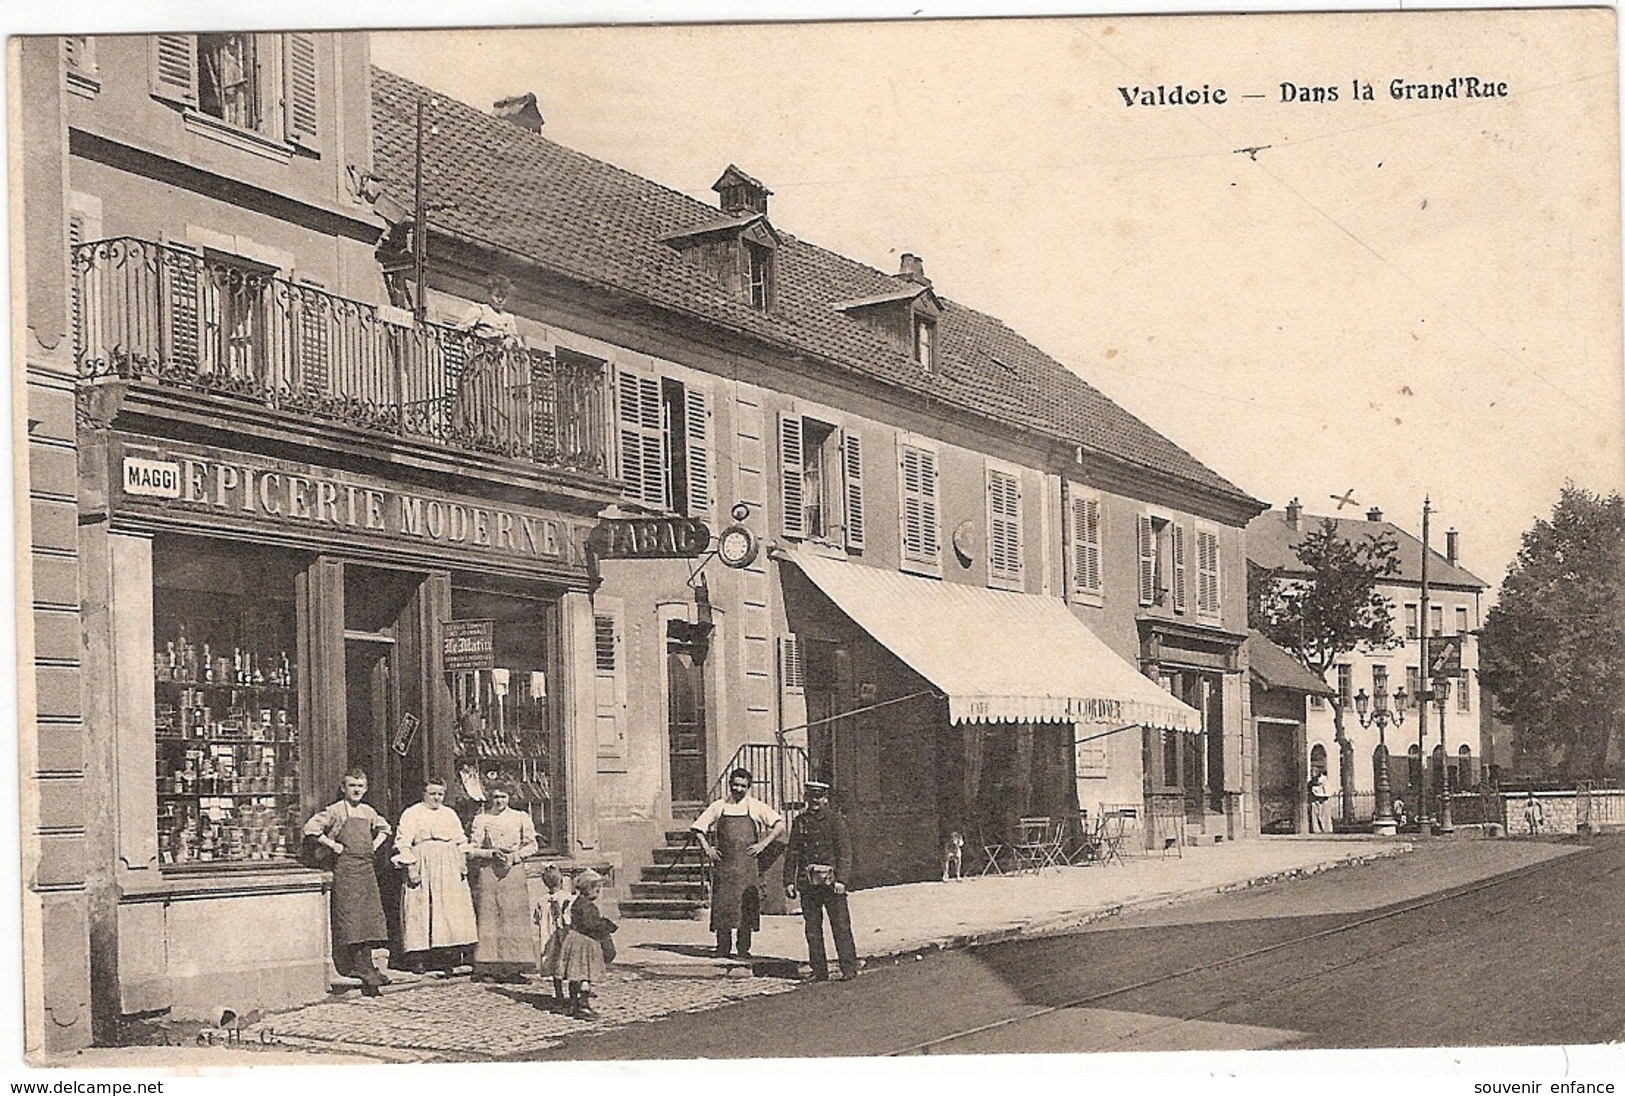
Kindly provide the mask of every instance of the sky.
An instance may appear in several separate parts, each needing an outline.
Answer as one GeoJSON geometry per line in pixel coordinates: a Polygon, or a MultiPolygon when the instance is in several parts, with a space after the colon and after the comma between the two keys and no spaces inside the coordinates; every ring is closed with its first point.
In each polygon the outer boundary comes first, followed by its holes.
{"type": "Polygon", "coordinates": [[[891,273],[905,250],[921,256],[939,294],[996,315],[1247,492],[1278,506],[1296,495],[1310,513],[1335,513],[1342,496],[1418,533],[1424,495],[1432,498],[1435,545],[1456,527],[1465,564],[1495,587],[1532,520],[1549,512],[1564,481],[1604,493],[1625,487],[1625,402],[1621,395],[1617,105],[1612,14],[1548,11],[569,28],[373,34],[374,62],[478,107],[526,90],[538,93],[548,137],[702,199],[730,161],[769,186],[775,226],[891,273]],[[1444,81],[1457,74],[1507,86],[1504,97],[1395,100],[1390,83],[1444,81]],[[1128,106],[1119,88],[1157,88],[1225,88],[1224,104],[1128,106]],[[1338,102],[1283,102],[1282,85],[1338,88],[1338,102]],[[1373,88],[1371,102],[1354,98],[1353,79],[1373,88]]]}

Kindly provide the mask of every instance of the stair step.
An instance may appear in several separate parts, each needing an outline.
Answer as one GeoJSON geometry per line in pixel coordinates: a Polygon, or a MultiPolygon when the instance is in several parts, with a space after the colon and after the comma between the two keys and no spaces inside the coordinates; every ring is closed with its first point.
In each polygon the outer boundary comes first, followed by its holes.
{"type": "Polygon", "coordinates": [[[703,903],[687,900],[629,898],[619,902],[619,914],[625,918],[684,920],[693,919],[703,903]]]}
{"type": "Polygon", "coordinates": [[[682,829],[664,831],[664,839],[668,846],[680,848],[689,841],[691,830],[682,829]]]}
{"type": "Polygon", "coordinates": [[[707,896],[707,889],[703,881],[677,881],[663,882],[643,881],[630,884],[631,900],[652,899],[667,899],[703,902],[707,896]]]}
{"type": "Polygon", "coordinates": [[[703,883],[706,878],[705,870],[697,865],[685,864],[683,865],[658,865],[642,868],[639,881],[647,883],[703,883]]]}
{"type": "Polygon", "coordinates": [[[668,847],[656,847],[650,851],[654,862],[658,864],[672,864],[680,861],[685,864],[699,865],[702,861],[704,855],[696,848],[687,849],[668,847]]]}

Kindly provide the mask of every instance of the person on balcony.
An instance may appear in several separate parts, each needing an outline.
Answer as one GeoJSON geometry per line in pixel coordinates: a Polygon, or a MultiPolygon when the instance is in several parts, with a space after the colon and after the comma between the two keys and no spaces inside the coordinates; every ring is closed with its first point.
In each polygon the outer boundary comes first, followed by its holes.
{"type": "Polygon", "coordinates": [[[730,773],[727,796],[710,804],[690,826],[704,853],[714,863],[710,926],[716,937],[716,957],[725,959],[734,953],[734,938],[737,931],[737,956],[743,959],[751,958],[750,948],[754,932],[760,928],[761,855],[785,834],[784,820],[776,810],[749,794],[754,779],[749,769],[737,768],[730,773]],[[707,836],[714,830],[714,842],[707,836]]]}
{"type": "Polygon", "coordinates": [[[516,360],[513,352],[525,349],[513,314],[505,309],[512,288],[511,282],[501,275],[490,278],[486,302],[472,303],[455,326],[473,337],[457,388],[453,426],[478,447],[507,452],[512,449],[528,419],[522,403],[530,381],[528,360],[516,360]]]}
{"type": "Polygon", "coordinates": [[[843,980],[852,981],[858,974],[858,961],[846,895],[852,862],[852,847],[845,819],[831,804],[831,787],[825,782],[809,780],[805,785],[806,811],[793,824],[785,860],[786,896],[794,900],[800,894],[811,976],[814,981],[827,981],[829,976],[823,929],[824,919],[827,910],[843,980]]]}

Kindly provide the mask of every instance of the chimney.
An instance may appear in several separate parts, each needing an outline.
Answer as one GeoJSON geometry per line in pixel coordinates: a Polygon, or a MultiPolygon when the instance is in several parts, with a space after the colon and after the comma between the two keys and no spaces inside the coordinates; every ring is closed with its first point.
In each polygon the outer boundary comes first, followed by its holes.
{"type": "Polygon", "coordinates": [[[1295,496],[1285,507],[1285,520],[1288,527],[1296,532],[1300,528],[1302,509],[1299,499],[1295,496]]]}
{"type": "Polygon", "coordinates": [[[899,276],[909,281],[930,288],[932,283],[925,275],[922,258],[911,253],[904,253],[901,257],[899,276]]]}
{"type": "Polygon", "coordinates": [[[1380,508],[1372,507],[1368,511],[1366,517],[1367,521],[1375,523],[1383,521],[1383,514],[1380,508]]]}
{"type": "Polygon", "coordinates": [[[1452,566],[1456,566],[1458,562],[1458,533],[1456,529],[1452,528],[1446,531],[1446,560],[1452,566]]]}
{"type": "Polygon", "coordinates": [[[493,113],[495,117],[505,120],[520,128],[533,132],[539,132],[544,124],[544,118],[540,112],[537,97],[534,92],[528,92],[509,97],[493,102],[493,113]]]}
{"type": "Polygon", "coordinates": [[[714,183],[712,189],[719,194],[719,205],[724,212],[736,214],[753,213],[768,214],[768,197],[772,192],[761,183],[743,172],[731,163],[719,179],[714,183]]]}

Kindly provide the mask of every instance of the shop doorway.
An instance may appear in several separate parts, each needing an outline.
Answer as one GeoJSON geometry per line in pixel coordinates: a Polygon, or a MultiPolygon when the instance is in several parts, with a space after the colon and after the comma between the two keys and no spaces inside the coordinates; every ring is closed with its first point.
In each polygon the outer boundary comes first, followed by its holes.
{"type": "Polygon", "coordinates": [[[668,625],[667,655],[668,709],[668,750],[670,793],[675,815],[703,805],[708,796],[706,713],[704,678],[704,644],[694,642],[690,625],[683,621],[671,621],[668,625]]]}

